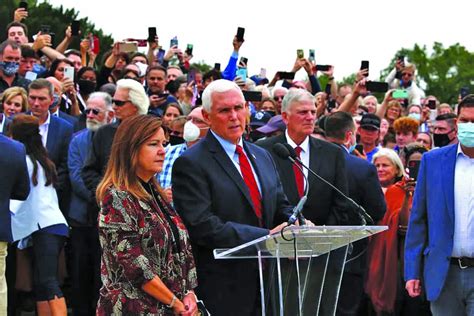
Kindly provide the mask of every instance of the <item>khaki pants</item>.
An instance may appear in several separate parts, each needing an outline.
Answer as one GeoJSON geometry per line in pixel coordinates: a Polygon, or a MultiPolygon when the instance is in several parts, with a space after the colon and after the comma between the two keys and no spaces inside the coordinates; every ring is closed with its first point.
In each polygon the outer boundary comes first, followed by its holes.
{"type": "Polygon", "coordinates": [[[5,275],[6,260],[8,243],[6,242],[0,241],[0,316],[7,315],[7,287],[5,275]]]}

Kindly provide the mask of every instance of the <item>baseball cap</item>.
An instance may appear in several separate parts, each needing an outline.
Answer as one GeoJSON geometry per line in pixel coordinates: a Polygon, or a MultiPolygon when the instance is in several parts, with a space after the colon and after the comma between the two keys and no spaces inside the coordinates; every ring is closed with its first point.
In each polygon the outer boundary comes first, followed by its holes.
{"type": "Polygon", "coordinates": [[[364,114],[361,119],[360,122],[360,127],[365,129],[380,130],[381,120],[377,115],[369,113],[370,114],[364,114]]]}
{"type": "Polygon", "coordinates": [[[253,113],[250,118],[250,126],[253,128],[258,128],[264,126],[271,118],[271,114],[264,111],[259,111],[254,113],[253,113]]]}
{"type": "Polygon", "coordinates": [[[284,131],[286,127],[285,123],[284,123],[281,115],[276,115],[269,120],[267,124],[257,129],[257,131],[258,131],[264,134],[269,134],[275,132],[279,130],[284,131]]]}

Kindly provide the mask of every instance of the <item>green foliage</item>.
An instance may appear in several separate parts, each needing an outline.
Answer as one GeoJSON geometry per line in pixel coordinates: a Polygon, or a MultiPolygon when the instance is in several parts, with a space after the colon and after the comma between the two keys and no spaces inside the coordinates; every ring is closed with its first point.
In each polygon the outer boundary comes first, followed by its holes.
{"type": "Polygon", "coordinates": [[[198,69],[200,72],[204,74],[211,70],[213,67],[207,64],[203,61],[202,60],[191,64],[191,67],[198,69]]]}
{"type": "MultiPolygon", "coordinates": [[[[43,2],[38,5],[36,0],[27,0],[28,4],[28,18],[22,21],[27,25],[29,32],[29,39],[32,40],[32,36],[38,33],[42,25],[49,25],[52,33],[55,33],[53,47],[56,47],[63,39],[65,35],[65,31],[67,27],[72,21],[77,19],[79,13],[73,9],[64,9],[61,5],[59,8],[55,8],[47,2],[43,2]]],[[[84,18],[80,20],[80,28],[83,35],[74,38],[69,48],[79,49],[80,39],[91,33],[99,37],[101,50],[96,60],[100,60],[102,54],[108,50],[113,45],[113,38],[109,35],[105,35],[100,29],[96,29],[95,25],[88,20],[88,18],[84,18]]],[[[0,13],[0,29],[6,30],[0,34],[1,41],[5,40],[7,36],[6,31],[7,24],[13,21],[14,12],[18,6],[19,0],[2,0],[2,9],[0,13]]]]}
{"type": "Polygon", "coordinates": [[[417,44],[411,49],[401,49],[393,58],[388,68],[382,71],[381,75],[384,79],[394,66],[397,56],[402,55],[406,56],[408,61],[414,63],[417,68],[417,81],[426,84],[425,95],[434,95],[442,102],[453,104],[457,103],[458,94],[461,87],[468,86],[470,91],[474,91],[474,82],[470,82],[474,77],[474,54],[458,43],[445,48],[441,43],[435,42],[430,53],[425,46],[421,47],[417,44]]]}

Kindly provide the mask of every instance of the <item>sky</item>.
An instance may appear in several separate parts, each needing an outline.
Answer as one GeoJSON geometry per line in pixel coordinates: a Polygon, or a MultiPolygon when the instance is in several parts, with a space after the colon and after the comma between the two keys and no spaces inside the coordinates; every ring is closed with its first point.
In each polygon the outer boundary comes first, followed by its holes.
{"type": "MultiPolygon", "coordinates": [[[[474,39],[471,22],[474,3],[459,0],[443,1],[400,0],[396,1],[370,0],[342,0],[320,1],[315,0],[283,1],[253,0],[224,1],[196,0],[167,1],[147,0],[123,1],[99,0],[46,0],[54,6],[62,5],[66,8],[75,8],[81,18],[88,17],[90,21],[117,40],[128,38],[146,38],[149,26],[156,26],[161,46],[168,50],[171,37],[177,36],[182,50],[189,43],[194,44],[193,61],[203,61],[211,65],[219,61],[224,68],[232,52],[232,41],[238,26],[245,27],[245,41],[240,51],[240,55],[248,58],[248,75],[258,74],[261,68],[266,68],[268,77],[279,71],[290,71],[296,58],[296,49],[303,49],[307,58],[309,49],[315,49],[316,63],[335,65],[335,79],[339,80],[359,70],[361,60],[370,60],[370,79],[377,80],[381,70],[387,66],[400,48],[413,48],[415,43],[431,48],[434,42],[440,42],[446,47],[459,42],[470,51],[474,51],[474,39]]],[[[297,73],[297,78],[304,78],[304,71],[297,73]]]]}

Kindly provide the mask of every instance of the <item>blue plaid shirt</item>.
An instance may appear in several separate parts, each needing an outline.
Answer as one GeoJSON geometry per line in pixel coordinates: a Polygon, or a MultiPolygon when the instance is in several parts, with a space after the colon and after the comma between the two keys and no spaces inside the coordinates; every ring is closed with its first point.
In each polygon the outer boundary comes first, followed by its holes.
{"type": "Polygon", "coordinates": [[[176,159],[188,148],[186,143],[176,145],[172,146],[166,146],[166,153],[162,171],[161,173],[157,174],[157,179],[163,189],[165,189],[171,186],[172,167],[176,159]]]}

